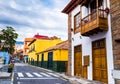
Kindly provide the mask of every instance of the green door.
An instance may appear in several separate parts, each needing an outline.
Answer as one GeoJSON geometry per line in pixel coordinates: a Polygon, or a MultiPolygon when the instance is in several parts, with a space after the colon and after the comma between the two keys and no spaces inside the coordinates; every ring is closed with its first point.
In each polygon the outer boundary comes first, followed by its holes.
{"type": "Polygon", "coordinates": [[[44,54],[42,54],[41,61],[41,67],[44,67],[44,54]]]}
{"type": "Polygon", "coordinates": [[[39,55],[37,55],[37,66],[39,66],[39,55]]]}
{"type": "Polygon", "coordinates": [[[53,69],[53,52],[49,52],[48,55],[48,61],[47,68],[49,69],[53,69]]]}

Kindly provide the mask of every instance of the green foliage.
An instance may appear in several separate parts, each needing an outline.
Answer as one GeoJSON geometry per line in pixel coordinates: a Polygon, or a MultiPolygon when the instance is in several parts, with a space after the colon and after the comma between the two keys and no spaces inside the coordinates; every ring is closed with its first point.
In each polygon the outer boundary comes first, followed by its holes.
{"type": "Polygon", "coordinates": [[[5,40],[3,48],[2,47],[1,51],[5,51],[11,54],[14,52],[14,48],[16,41],[16,40],[18,37],[18,35],[15,30],[11,27],[8,27],[7,25],[6,29],[3,29],[2,32],[4,33],[0,35],[0,41],[3,40],[5,40]],[[4,46],[7,45],[6,47],[4,46]]]}
{"type": "Polygon", "coordinates": [[[13,71],[14,65],[15,64],[9,64],[8,67],[8,72],[12,73],[11,72],[13,71]]]}
{"type": "Polygon", "coordinates": [[[13,65],[12,63],[8,65],[8,69],[13,69],[14,67],[14,63],[13,65]]]}

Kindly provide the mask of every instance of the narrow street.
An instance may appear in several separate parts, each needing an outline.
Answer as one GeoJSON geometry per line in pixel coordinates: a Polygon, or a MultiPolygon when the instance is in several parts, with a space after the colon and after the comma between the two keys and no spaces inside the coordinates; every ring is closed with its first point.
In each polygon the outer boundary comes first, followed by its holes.
{"type": "Polygon", "coordinates": [[[13,84],[70,84],[68,81],[61,78],[57,75],[53,74],[55,73],[46,72],[42,70],[39,70],[30,66],[26,64],[20,63],[15,63],[14,72],[14,79],[13,84]]]}

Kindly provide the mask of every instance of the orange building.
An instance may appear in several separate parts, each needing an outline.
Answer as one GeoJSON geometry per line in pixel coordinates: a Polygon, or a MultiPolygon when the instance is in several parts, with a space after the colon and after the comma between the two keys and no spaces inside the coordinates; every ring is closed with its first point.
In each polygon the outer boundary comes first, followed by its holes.
{"type": "Polygon", "coordinates": [[[28,56],[29,46],[28,48],[29,43],[35,38],[26,38],[24,39],[24,43],[23,54],[25,60],[28,56]]]}

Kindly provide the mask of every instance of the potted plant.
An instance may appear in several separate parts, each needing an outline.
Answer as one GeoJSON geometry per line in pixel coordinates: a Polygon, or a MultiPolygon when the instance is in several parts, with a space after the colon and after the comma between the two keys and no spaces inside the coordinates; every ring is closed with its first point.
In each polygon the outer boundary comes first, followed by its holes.
{"type": "Polygon", "coordinates": [[[11,73],[14,67],[14,64],[12,63],[8,65],[8,72],[11,73]]]}

